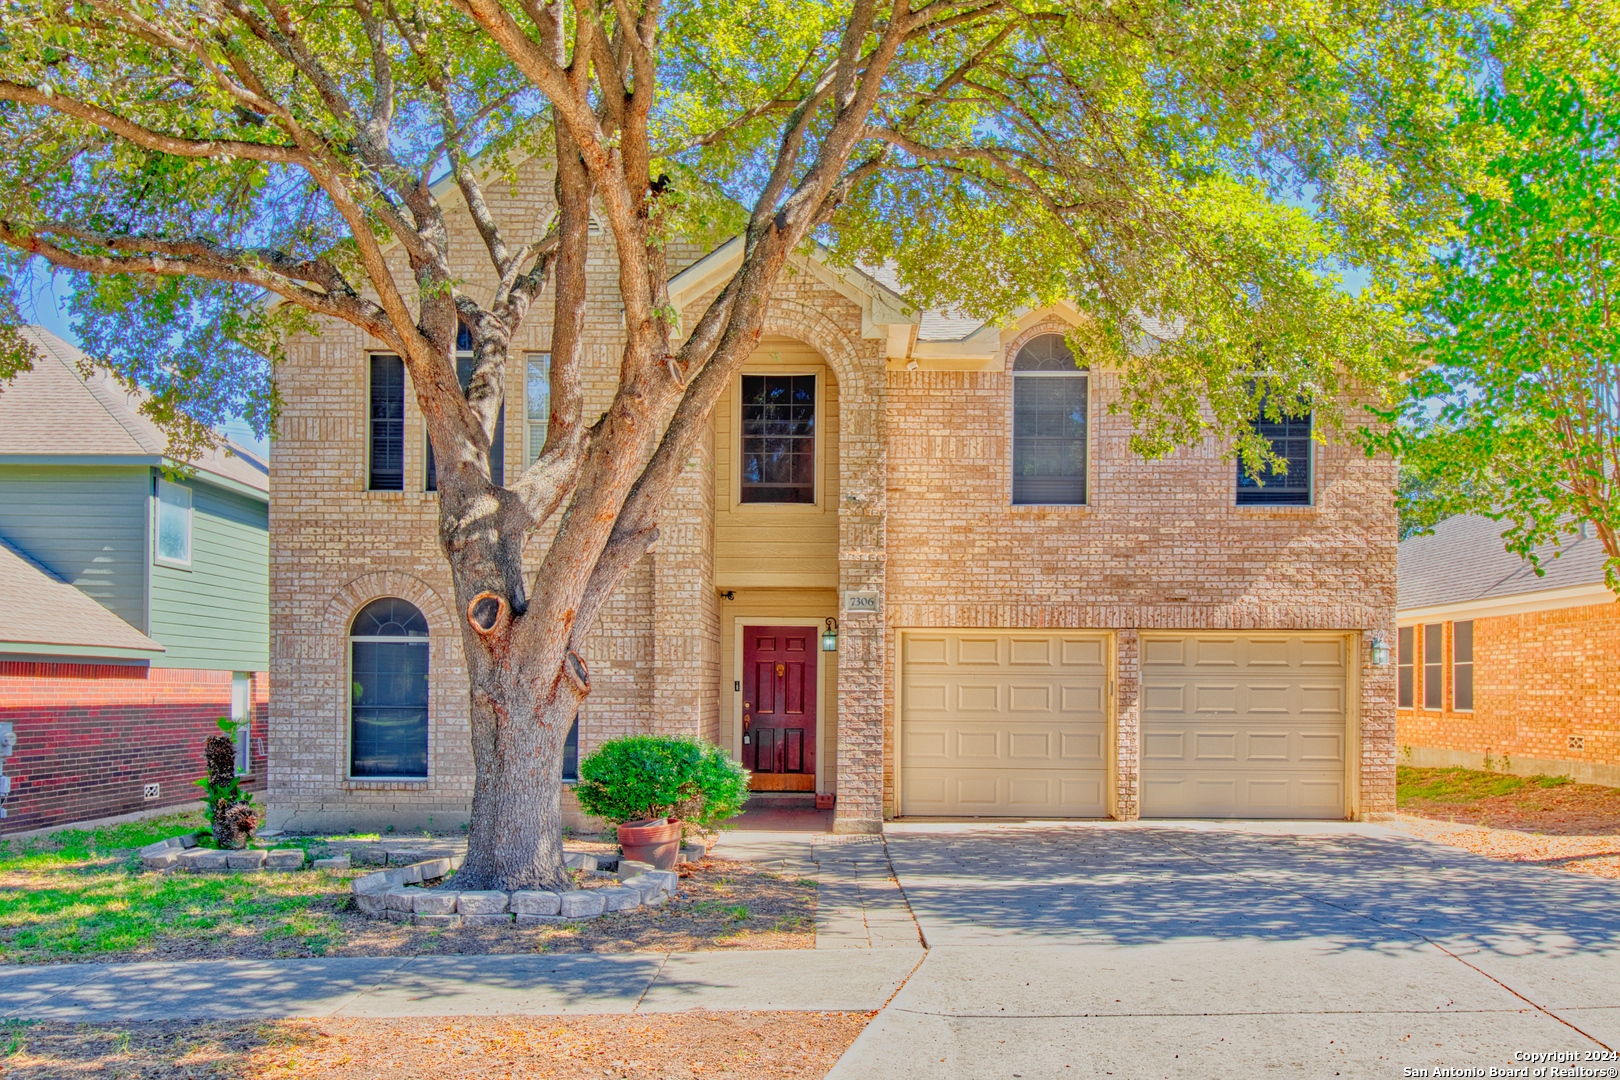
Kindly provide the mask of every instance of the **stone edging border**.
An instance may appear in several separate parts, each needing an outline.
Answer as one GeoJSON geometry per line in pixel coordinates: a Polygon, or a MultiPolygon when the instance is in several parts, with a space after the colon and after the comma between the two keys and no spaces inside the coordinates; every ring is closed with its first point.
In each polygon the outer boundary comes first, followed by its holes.
{"type": "Polygon", "coordinates": [[[198,847],[194,835],[184,834],[151,844],[139,849],[144,869],[155,870],[222,871],[294,871],[304,868],[305,854],[302,848],[228,850],[198,847]]]}
{"type": "Polygon", "coordinates": [[[412,888],[416,885],[440,880],[462,865],[463,856],[450,856],[378,871],[353,879],[351,886],[356,906],[369,917],[433,927],[511,925],[527,927],[555,924],[597,917],[605,913],[662,905],[675,893],[679,875],[672,871],[647,871],[622,881],[618,886],[557,893],[541,890],[498,891],[412,888]]]}

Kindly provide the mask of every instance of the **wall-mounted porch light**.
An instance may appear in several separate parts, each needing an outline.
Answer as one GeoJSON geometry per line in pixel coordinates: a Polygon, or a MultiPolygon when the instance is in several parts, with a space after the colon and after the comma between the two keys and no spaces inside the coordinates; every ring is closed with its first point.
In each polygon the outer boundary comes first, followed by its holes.
{"type": "Polygon", "coordinates": [[[1375,634],[1370,645],[1371,658],[1374,666],[1388,666],[1391,658],[1389,644],[1383,634],[1375,634]]]}
{"type": "Polygon", "coordinates": [[[837,622],[835,618],[829,617],[825,620],[826,626],[821,635],[821,651],[829,653],[837,652],[838,634],[837,622]]]}

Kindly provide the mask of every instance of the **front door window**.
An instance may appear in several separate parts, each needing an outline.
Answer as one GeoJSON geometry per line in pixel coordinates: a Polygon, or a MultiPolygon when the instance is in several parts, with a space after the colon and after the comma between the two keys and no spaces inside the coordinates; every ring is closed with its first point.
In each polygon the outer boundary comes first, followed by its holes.
{"type": "Polygon", "coordinates": [[[774,626],[748,626],[744,632],[743,680],[743,731],[742,764],[753,772],[751,788],[757,791],[815,791],[818,630],[814,627],[774,626]]]}

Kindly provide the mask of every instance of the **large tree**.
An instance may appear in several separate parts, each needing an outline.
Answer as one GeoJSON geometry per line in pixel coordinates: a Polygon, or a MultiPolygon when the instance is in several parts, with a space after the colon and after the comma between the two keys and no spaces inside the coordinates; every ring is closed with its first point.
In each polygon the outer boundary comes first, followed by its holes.
{"type": "Polygon", "coordinates": [[[1458,512],[1479,512],[1503,520],[1507,548],[1539,563],[1538,550],[1590,527],[1607,555],[1606,580],[1620,594],[1620,114],[1620,74],[1579,64],[1549,72],[1529,66],[1513,69],[1459,121],[1489,133],[1499,149],[1487,171],[1494,184],[1472,196],[1459,242],[1442,256],[1413,295],[1424,336],[1414,355],[1420,362],[1388,442],[1405,457],[1412,517],[1426,524],[1458,512]]]}
{"type": "Polygon", "coordinates": [[[470,677],[476,784],[464,881],[502,887],[563,885],[557,810],[563,737],[591,682],[579,653],[605,601],[657,536],[660,509],[727,382],[755,346],[768,300],[791,252],[819,240],[841,260],[891,261],[915,299],[991,317],[1062,297],[1082,305],[1092,362],[1119,366],[1142,453],[1225,437],[1255,466],[1272,459],[1247,422],[1258,412],[1312,408],[1331,427],[1348,396],[1385,381],[1391,317],[1379,287],[1351,296],[1338,277],[1349,265],[1394,282],[1450,216],[1437,180],[1455,166],[1443,139],[1448,85],[1469,76],[1467,17],[1454,7],[1413,0],[766,0],[12,0],[0,40],[0,242],[11,249],[10,288],[41,260],[72,274],[78,331],[91,351],[154,392],[151,409],[192,444],[210,439],[208,423],[232,412],[273,419],[272,365],[289,333],[347,321],[404,358],[437,460],[441,543],[452,575],[470,677]],[[491,484],[488,460],[513,335],[550,287],[552,416],[538,461],[504,486],[491,484]],[[616,393],[600,417],[582,410],[580,336],[593,209],[616,249],[625,334],[616,393]],[[668,301],[670,239],[730,225],[745,238],[743,263],[713,301],[680,324],[668,301]],[[500,220],[484,191],[516,153],[538,153],[555,168],[555,221],[500,220]],[[453,249],[479,245],[496,286],[473,289],[451,272],[453,249]],[[452,237],[435,180],[447,174],[477,233],[452,237]],[[451,359],[459,324],[471,331],[477,365],[464,395],[451,359]],[[523,564],[524,539],[555,520],[539,565],[523,564]],[[391,244],[409,272],[390,273],[391,244]]]}

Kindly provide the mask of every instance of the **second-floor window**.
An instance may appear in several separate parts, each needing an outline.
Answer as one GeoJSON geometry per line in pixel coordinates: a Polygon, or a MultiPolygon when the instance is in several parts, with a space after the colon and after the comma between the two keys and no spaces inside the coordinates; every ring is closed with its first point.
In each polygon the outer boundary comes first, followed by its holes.
{"type": "Polygon", "coordinates": [[[1472,620],[1453,623],[1452,660],[1452,708],[1459,711],[1471,711],[1474,707],[1474,627],[1472,620]]]}
{"type": "Polygon", "coordinates": [[[154,549],[157,562],[179,566],[190,566],[192,559],[192,491],[184,486],[159,478],[156,483],[156,541],[154,549]]]}
{"type": "Polygon", "coordinates": [[[1269,441],[1273,454],[1286,462],[1286,472],[1269,466],[1254,474],[1249,473],[1242,462],[1237,463],[1237,505],[1310,505],[1312,501],[1311,481],[1312,465],[1312,416],[1309,412],[1297,417],[1282,416],[1275,420],[1269,419],[1262,413],[1254,422],[1255,431],[1269,441]]]}
{"type": "MultiPolygon", "coordinates": [[[[463,326],[458,330],[456,362],[457,375],[461,390],[465,394],[470,383],[476,364],[470,332],[463,326]]],[[[491,482],[498,487],[504,485],[504,401],[497,420],[489,458],[491,482]]],[[[436,468],[432,447],[430,442],[426,452],[426,491],[436,491],[436,468]]]]}
{"type": "Polygon", "coordinates": [[[741,376],[741,426],[740,499],[741,503],[810,504],[815,502],[816,375],[808,374],[784,375],[746,375],[741,376]]]}
{"type": "Polygon", "coordinates": [[[369,455],[368,488],[372,490],[404,490],[404,413],[405,375],[402,359],[393,355],[371,356],[369,418],[369,455]]]}
{"type": "Polygon", "coordinates": [[[1087,464],[1089,379],[1087,370],[1079,364],[1061,333],[1037,336],[1020,350],[1013,363],[1013,436],[1012,501],[1014,505],[1084,505],[1087,500],[1087,464]]]}

